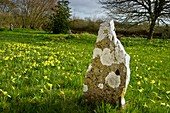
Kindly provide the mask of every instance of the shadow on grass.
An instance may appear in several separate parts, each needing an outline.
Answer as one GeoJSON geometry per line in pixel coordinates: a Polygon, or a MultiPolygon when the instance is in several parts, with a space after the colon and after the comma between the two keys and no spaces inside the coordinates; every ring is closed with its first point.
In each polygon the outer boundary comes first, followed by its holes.
{"type": "Polygon", "coordinates": [[[81,98],[70,97],[70,98],[61,97],[53,95],[54,96],[49,99],[43,99],[43,98],[40,100],[29,101],[25,99],[19,100],[9,100],[11,101],[7,104],[2,106],[0,106],[0,112],[3,113],[91,113],[91,108],[85,105],[81,104],[81,98]]]}

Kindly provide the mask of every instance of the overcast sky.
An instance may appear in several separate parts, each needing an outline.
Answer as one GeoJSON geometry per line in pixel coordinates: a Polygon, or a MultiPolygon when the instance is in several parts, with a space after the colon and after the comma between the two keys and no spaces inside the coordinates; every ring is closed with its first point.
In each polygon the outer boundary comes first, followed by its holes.
{"type": "Polygon", "coordinates": [[[72,15],[78,17],[83,18],[88,17],[95,18],[104,16],[105,14],[103,10],[104,9],[100,7],[102,6],[98,3],[98,0],[69,0],[70,2],[70,7],[72,11],[72,15]]]}

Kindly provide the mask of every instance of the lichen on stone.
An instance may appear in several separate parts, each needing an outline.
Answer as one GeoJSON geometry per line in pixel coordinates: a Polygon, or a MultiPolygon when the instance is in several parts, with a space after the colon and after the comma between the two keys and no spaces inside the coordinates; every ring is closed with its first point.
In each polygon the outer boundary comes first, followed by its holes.
{"type": "Polygon", "coordinates": [[[100,41],[101,41],[108,36],[110,29],[109,28],[109,24],[107,23],[102,23],[100,26],[100,28],[98,32],[98,37],[96,41],[96,43],[100,41]]]}
{"type": "Polygon", "coordinates": [[[103,83],[99,83],[98,86],[100,89],[103,89],[104,87],[103,83]]]}
{"type": "Polygon", "coordinates": [[[88,90],[88,86],[86,85],[84,85],[83,90],[83,92],[87,92],[88,90]]]}
{"type": "Polygon", "coordinates": [[[106,78],[105,79],[105,83],[109,85],[110,87],[115,88],[119,87],[121,80],[120,81],[120,76],[116,75],[115,72],[110,72],[106,78]]]}
{"type": "Polygon", "coordinates": [[[123,63],[124,63],[124,59],[126,59],[124,57],[125,55],[121,49],[119,48],[121,47],[115,47],[115,56],[117,63],[120,63],[118,64],[123,63]]]}
{"type": "Polygon", "coordinates": [[[103,65],[109,66],[113,64],[114,58],[114,56],[113,58],[111,52],[110,54],[110,49],[109,48],[105,48],[102,53],[100,59],[100,60],[103,65]]]}
{"type": "Polygon", "coordinates": [[[97,57],[97,56],[101,56],[102,52],[103,51],[99,48],[95,48],[93,52],[93,59],[97,57]]]}

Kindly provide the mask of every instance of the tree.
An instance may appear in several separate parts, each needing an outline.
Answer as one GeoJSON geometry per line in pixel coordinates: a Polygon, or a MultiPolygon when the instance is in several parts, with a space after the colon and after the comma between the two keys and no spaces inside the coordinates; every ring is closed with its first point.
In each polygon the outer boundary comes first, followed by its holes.
{"type": "MultiPolygon", "coordinates": [[[[14,18],[11,18],[11,21],[13,21],[15,25],[22,26],[24,28],[37,28],[41,27],[41,25],[49,18],[47,18],[48,16],[46,15],[50,14],[51,8],[55,6],[58,0],[0,0],[0,20],[3,14],[4,15],[8,15],[14,18]]],[[[7,16],[6,17],[7,19],[7,16]]]]}
{"type": "Polygon", "coordinates": [[[71,16],[70,12],[70,8],[68,7],[69,3],[69,1],[65,0],[62,0],[58,1],[58,2],[56,7],[52,9],[53,11],[53,13],[50,19],[52,20],[52,29],[53,33],[57,34],[60,33],[67,33],[70,28],[70,16],[71,16]]]}
{"type": "Polygon", "coordinates": [[[1,0],[0,3],[0,13],[9,13],[14,6],[13,2],[12,2],[9,0],[1,0]]]}
{"type": "Polygon", "coordinates": [[[9,23],[11,23],[13,19],[12,18],[11,14],[10,16],[10,11],[14,8],[14,4],[9,0],[0,0],[0,27],[9,27],[9,23]]]}
{"type": "Polygon", "coordinates": [[[115,17],[115,19],[123,20],[127,22],[143,23],[144,22],[148,21],[149,23],[149,28],[148,39],[152,39],[153,37],[154,29],[157,21],[161,22],[166,23],[170,20],[168,20],[170,17],[170,0],[99,0],[99,1],[103,6],[103,8],[107,9],[111,15],[115,17]]]}
{"type": "MultiPolygon", "coordinates": [[[[57,0],[13,0],[13,1],[15,4],[17,9],[20,9],[17,11],[19,11],[18,13],[22,20],[22,27],[24,28],[28,28],[28,27],[33,29],[36,28],[40,27],[47,18],[47,16],[49,12],[50,9],[56,4],[57,0]]],[[[14,14],[15,16],[16,12],[14,14]]],[[[15,11],[16,11],[17,10],[13,10],[15,11]]]]}

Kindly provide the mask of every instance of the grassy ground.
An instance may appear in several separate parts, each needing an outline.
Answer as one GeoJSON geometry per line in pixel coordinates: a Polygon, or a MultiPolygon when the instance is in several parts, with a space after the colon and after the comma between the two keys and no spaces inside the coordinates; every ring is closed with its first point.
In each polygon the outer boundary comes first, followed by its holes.
{"type": "Polygon", "coordinates": [[[96,38],[95,35],[86,34],[74,35],[74,39],[64,39],[65,35],[59,35],[47,34],[41,31],[34,31],[17,29],[13,31],[0,31],[0,112],[7,113],[84,113],[112,113],[116,112],[123,113],[169,113],[170,111],[170,59],[170,40],[156,40],[148,41],[145,39],[139,39],[123,38],[122,42],[126,50],[131,57],[131,62],[130,66],[131,70],[131,79],[125,99],[127,104],[125,110],[116,109],[111,104],[104,104],[93,107],[85,105],[80,103],[83,94],[82,90],[85,73],[88,66],[91,61],[93,51],[96,38]]]}

